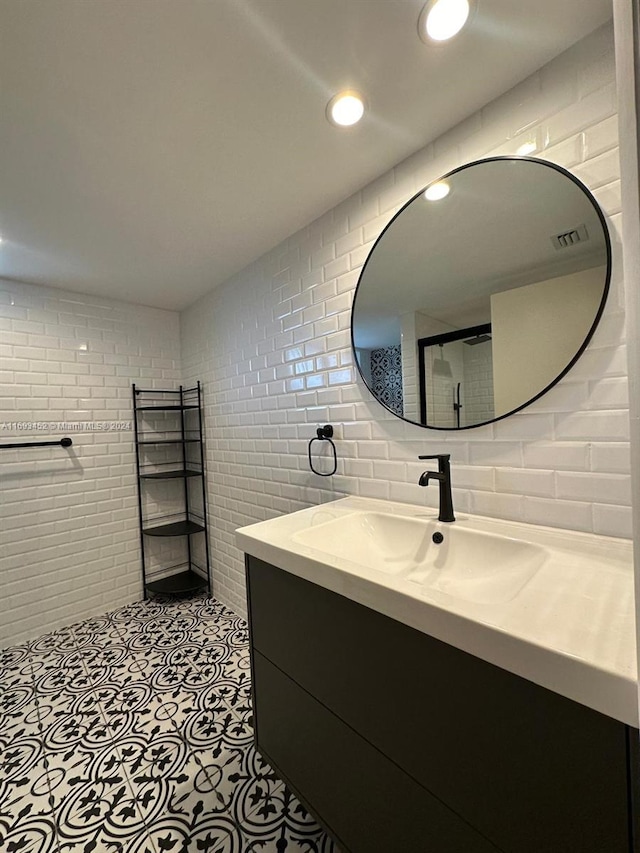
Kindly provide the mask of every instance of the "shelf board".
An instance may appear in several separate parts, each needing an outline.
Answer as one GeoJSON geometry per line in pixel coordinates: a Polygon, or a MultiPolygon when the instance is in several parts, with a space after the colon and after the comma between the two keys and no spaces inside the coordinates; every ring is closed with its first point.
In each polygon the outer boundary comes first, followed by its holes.
{"type": "Polygon", "coordinates": [[[142,440],[138,441],[138,445],[165,444],[199,443],[200,443],[200,439],[194,438],[185,438],[184,440],[180,438],[181,439],[158,439],[142,440]]]}
{"type": "Polygon", "coordinates": [[[189,520],[174,522],[149,528],[143,528],[143,533],[152,536],[178,536],[194,534],[205,531],[204,526],[196,522],[189,520]]]}
{"type": "Polygon", "coordinates": [[[140,473],[140,479],[175,479],[202,476],[202,471],[180,469],[182,470],[175,470],[150,473],[140,473]]]}
{"type": "Polygon", "coordinates": [[[195,591],[207,587],[207,580],[189,569],[154,581],[147,582],[145,585],[146,590],[154,594],[176,595],[195,591]]]}
{"type": "Polygon", "coordinates": [[[182,405],[178,404],[162,404],[160,405],[145,405],[136,407],[136,411],[178,411],[189,410],[198,408],[197,404],[186,404],[182,405]]]}

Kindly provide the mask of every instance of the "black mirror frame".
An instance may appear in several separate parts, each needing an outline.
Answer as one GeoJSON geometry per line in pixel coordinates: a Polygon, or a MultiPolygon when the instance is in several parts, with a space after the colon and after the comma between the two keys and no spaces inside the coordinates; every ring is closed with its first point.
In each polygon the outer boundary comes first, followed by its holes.
{"type": "Polygon", "coordinates": [[[421,428],[452,432],[473,429],[497,422],[514,414],[529,406],[553,388],[571,369],[585,351],[601,319],[609,292],[612,270],[612,251],[610,234],[605,215],[592,192],[582,181],[565,168],[555,163],[539,158],[515,155],[506,155],[483,158],[459,166],[431,182],[430,184],[445,180],[462,171],[480,164],[499,161],[524,161],[537,163],[553,169],[568,178],[581,189],[595,210],[603,229],[606,251],[606,273],[602,297],[593,322],[576,354],[559,374],[543,389],[523,404],[506,413],[480,423],[457,427],[442,427],[423,424],[399,415],[374,395],[365,378],[357,358],[354,336],[353,315],[359,290],[370,259],[387,231],[408,207],[425,192],[426,186],[413,195],[394,215],[379,235],[366,258],[360,273],[352,302],[350,327],[351,345],[354,360],[363,383],[375,401],[393,415],[405,422],[421,428]]]}

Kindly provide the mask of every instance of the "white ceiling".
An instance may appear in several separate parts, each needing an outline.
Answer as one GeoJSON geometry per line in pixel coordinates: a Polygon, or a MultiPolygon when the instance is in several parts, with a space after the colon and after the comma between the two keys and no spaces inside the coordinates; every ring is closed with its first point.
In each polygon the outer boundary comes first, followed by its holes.
{"type": "Polygon", "coordinates": [[[479,0],[472,24],[450,44],[431,48],[418,39],[416,25],[422,0],[0,0],[0,47],[1,111],[0,276],[173,309],[182,308],[521,79],[611,17],[611,0],[479,0]],[[337,130],[325,120],[325,105],[335,91],[347,87],[359,88],[367,96],[371,110],[359,127],[337,130]]]}

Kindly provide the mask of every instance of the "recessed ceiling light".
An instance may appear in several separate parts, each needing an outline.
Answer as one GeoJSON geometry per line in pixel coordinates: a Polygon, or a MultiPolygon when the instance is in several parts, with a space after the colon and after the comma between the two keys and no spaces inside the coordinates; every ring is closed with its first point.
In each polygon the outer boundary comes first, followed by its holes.
{"type": "Polygon", "coordinates": [[[418,23],[418,30],[421,39],[426,42],[442,42],[450,39],[460,31],[468,20],[471,9],[470,0],[429,0],[421,12],[418,23]]]}
{"type": "Polygon", "coordinates": [[[425,198],[430,201],[437,201],[446,197],[450,191],[450,185],[445,181],[438,181],[427,187],[424,193],[425,198]]]}
{"type": "Polygon", "coordinates": [[[328,119],[332,124],[342,127],[347,127],[355,125],[363,117],[366,107],[364,98],[359,92],[352,90],[346,90],[335,95],[329,102],[327,106],[326,113],[328,119]]]}

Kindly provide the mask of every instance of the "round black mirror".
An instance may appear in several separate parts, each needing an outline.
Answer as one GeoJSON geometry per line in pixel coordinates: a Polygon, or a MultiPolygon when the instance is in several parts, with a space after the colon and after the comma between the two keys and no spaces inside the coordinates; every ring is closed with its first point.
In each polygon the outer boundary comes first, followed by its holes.
{"type": "Polygon", "coordinates": [[[604,216],[591,192],[575,177],[557,165],[533,158],[499,157],[472,162],[449,173],[416,195],[396,214],[375,243],[363,267],[354,298],[351,327],[352,343],[357,366],[370,391],[383,406],[405,420],[434,429],[465,429],[489,423],[519,411],[550,389],[572,366],[588,344],[604,308],[611,274],[611,244],[604,216]]]}

